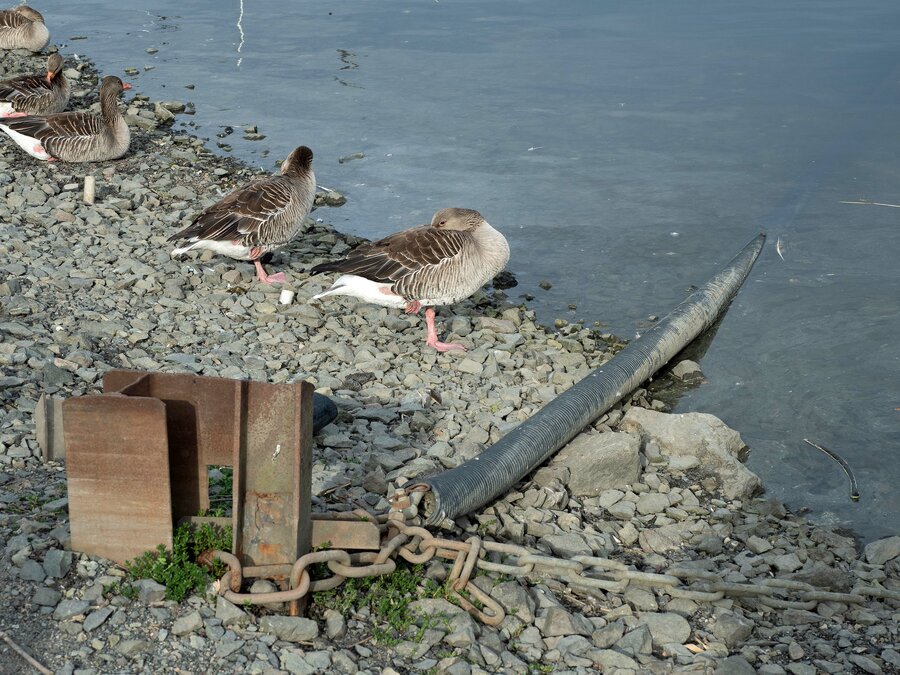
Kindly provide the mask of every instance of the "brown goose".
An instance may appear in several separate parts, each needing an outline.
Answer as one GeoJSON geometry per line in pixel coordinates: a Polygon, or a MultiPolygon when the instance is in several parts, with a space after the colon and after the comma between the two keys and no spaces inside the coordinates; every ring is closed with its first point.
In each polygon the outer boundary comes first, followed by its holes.
{"type": "Polygon", "coordinates": [[[46,75],[23,76],[7,80],[0,81],[0,117],[17,117],[27,115],[45,115],[58,113],[64,110],[69,100],[69,90],[67,81],[62,71],[64,63],[62,58],[57,52],[48,58],[46,75]]]}
{"type": "Polygon", "coordinates": [[[254,261],[258,278],[262,283],[282,283],[286,280],[283,273],[267,275],[260,259],[266,254],[288,244],[300,230],[313,205],[317,182],[312,167],[313,153],[307,146],[298,146],[283,163],[279,175],[268,177],[235,190],[200,214],[191,225],[170,237],[169,241],[186,240],[187,245],[173,250],[171,255],[176,256],[196,248],[209,250],[237,259],[254,261]]]}
{"type": "Polygon", "coordinates": [[[49,31],[45,25],[43,17],[39,12],[25,5],[21,5],[15,8],[0,11],[0,49],[15,49],[22,48],[37,52],[44,48],[49,41],[49,31]]]}
{"type": "Polygon", "coordinates": [[[439,342],[434,324],[435,312],[432,306],[455,303],[473,294],[503,269],[509,258],[509,248],[505,237],[486,222],[480,213],[472,209],[448,208],[436,212],[430,225],[420,226],[396,233],[378,241],[360,245],[345,259],[312,267],[311,274],[333,271],[343,272],[330,289],[313,297],[317,299],[331,295],[348,295],[379,305],[405,309],[407,313],[417,313],[422,306],[426,306],[427,344],[441,352],[453,349],[465,350],[464,345],[439,342]]]}
{"type": "Polygon", "coordinates": [[[127,152],[130,142],[130,132],[117,107],[117,100],[122,91],[132,87],[115,76],[108,76],[103,79],[100,91],[100,116],[82,112],[69,112],[43,116],[6,117],[0,121],[0,128],[30,155],[39,159],[53,161],[57,159],[69,162],[87,162],[102,161],[119,158],[127,152]]]}

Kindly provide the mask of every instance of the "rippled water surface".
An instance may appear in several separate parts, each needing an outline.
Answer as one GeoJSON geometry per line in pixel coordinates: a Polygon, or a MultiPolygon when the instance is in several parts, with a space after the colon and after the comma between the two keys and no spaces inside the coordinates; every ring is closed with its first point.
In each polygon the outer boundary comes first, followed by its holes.
{"type": "Polygon", "coordinates": [[[62,51],[90,55],[104,71],[121,75],[127,65],[141,69],[134,88],[156,99],[193,100],[197,115],[179,118],[213,141],[224,126],[258,125],[264,141],[244,141],[239,130],[225,139],[242,159],[267,168],[301,142],[314,148],[319,183],[346,193],[349,202],[323,216],[345,231],[373,237],[426,221],[437,208],[452,205],[477,208],[511,240],[511,268],[521,283],[510,295],[531,294],[542,319],[598,320],[625,338],[638,334],[648,315],[664,313],[717,270],[762,228],[770,242],[701,362],[708,382],[681,398],[678,409],[709,411],[734,426],[753,449],[748,465],[762,476],[768,491],[824,522],[846,525],[868,538],[897,532],[900,472],[900,208],[843,203],[847,201],[900,202],[900,5],[895,0],[714,2],[428,0],[379,2],[164,0],[147,3],[48,0],[39,4],[62,51]],[[837,464],[801,442],[806,436],[843,454],[858,475],[862,500],[850,503],[846,479],[837,464]],[[362,152],[365,158],[339,163],[339,158],[362,152]]]}

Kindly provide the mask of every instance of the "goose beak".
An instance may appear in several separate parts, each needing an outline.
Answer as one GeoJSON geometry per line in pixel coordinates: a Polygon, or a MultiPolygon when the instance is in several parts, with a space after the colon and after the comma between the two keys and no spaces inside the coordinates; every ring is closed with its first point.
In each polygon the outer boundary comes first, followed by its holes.
{"type": "Polygon", "coordinates": [[[123,83],[123,90],[127,90],[132,89],[132,85],[128,83],[123,83]]]}

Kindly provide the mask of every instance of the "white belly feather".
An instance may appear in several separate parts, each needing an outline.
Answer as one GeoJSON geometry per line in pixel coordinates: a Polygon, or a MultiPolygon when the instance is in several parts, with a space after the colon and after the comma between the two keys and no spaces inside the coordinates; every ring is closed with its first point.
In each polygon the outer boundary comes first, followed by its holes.
{"type": "Polygon", "coordinates": [[[252,248],[230,241],[201,240],[191,243],[187,246],[174,249],[170,255],[177,256],[193,249],[207,249],[215,252],[235,259],[246,260],[252,259],[251,252],[252,248]]]}
{"type": "Polygon", "coordinates": [[[355,275],[342,275],[334,283],[331,288],[313,297],[313,300],[332,295],[346,295],[358,298],[366,302],[393,308],[404,308],[407,303],[403,297],[391,291],[391,284],[377,282],[355,275]]]}
{"type": "Polygon", "coordinates": [[[46,152],[41,144],[38,140],[15,131],[11,129],[6,125],[0,124],[0,128],[18,145],[30,155],[38,159],[47,160],[51,158],[50,154],[46,152]]]}

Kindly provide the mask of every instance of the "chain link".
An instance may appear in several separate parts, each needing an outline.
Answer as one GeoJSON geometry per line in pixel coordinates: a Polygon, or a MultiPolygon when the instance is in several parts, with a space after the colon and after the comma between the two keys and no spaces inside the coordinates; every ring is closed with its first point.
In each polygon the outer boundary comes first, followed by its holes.
{"type": "MultiPolygon", "coordinates": [[[[402,518],[378,518],[385,533],[385,542],[378,552],[349,552],[333,548],[302,555],[290,569],[290,589],[271,593],[239,593],[244,574],[236,556],[219,551],[208,552],[207,557],[222,560],[230,568],[216,585],[217,592],[232,602],[259,604],[290,601],[292,615],[299,612],[298,601],[308,593],[336,588],[347,579],[389,575],[395,570],[397,556],[413,564],[424,564],[436,558],[453,563],[447,581],[447,596],[486,625],[499,625],[506,616],[501,604],[471,580],[476,569],[518,577],[537,574],[542,578],[552,576],[574,587],[621,593],[631,584],[655,589],[672,597],[704,602],[716,602],[724,598],[753,600],[767,607],[812,610],[821,602],[863,604],[871,597],[900,601],[900,592],[875,585],[859,585],[848,593],[828,592],[804,582],[778,578],[756,579],[744,582],[728,582],[718,573],[675,564],[659,573],[637,571],[620,561],[600,557],[579,555],[566,559],[548,555],[519,545],[492,541],[474,535],[463,541],[435,537],[427,528],[405,523],[402,518]],[[308,566],[324,562],[333,576],[311,580],[308,566]]],[[[272,576],[283,575],[286,565],[273,566],[272,576]]],[[[255,576],[264,576],[264,568],[244,568],[255,576]]]]}

